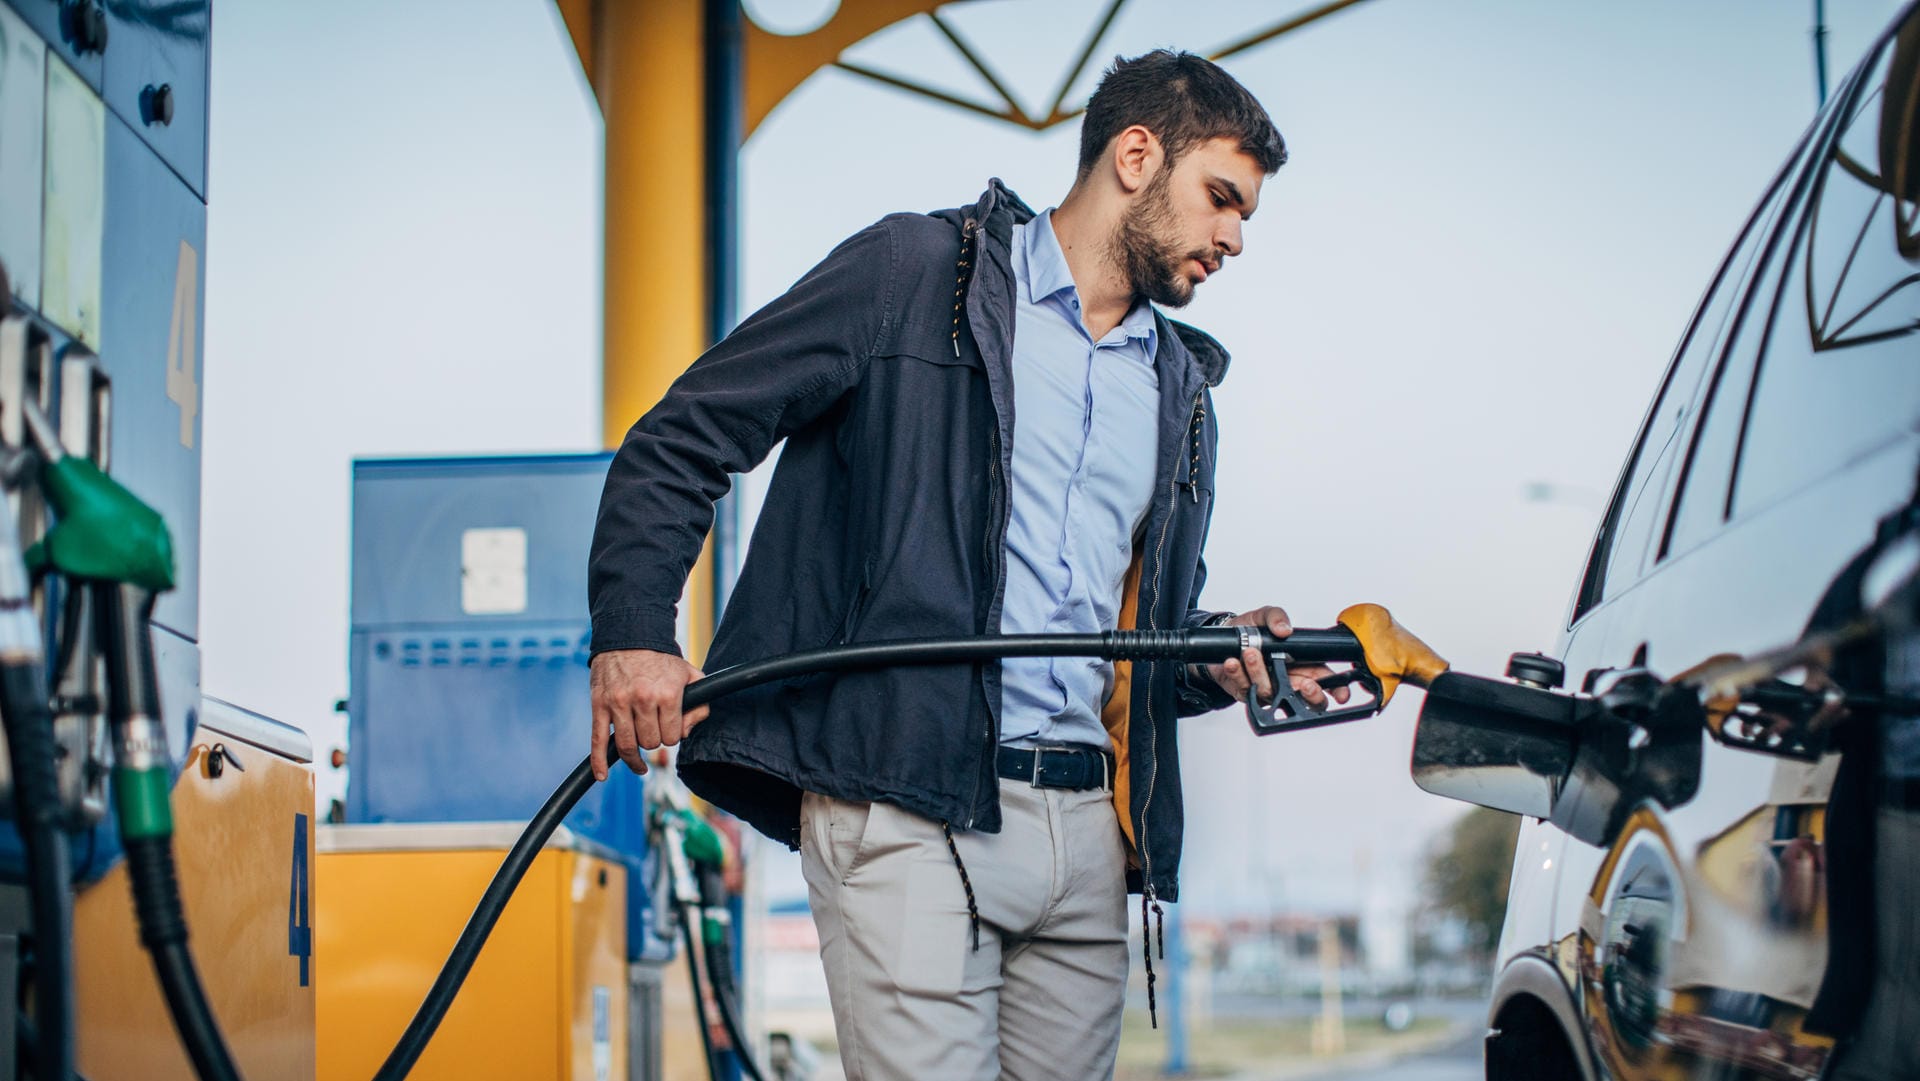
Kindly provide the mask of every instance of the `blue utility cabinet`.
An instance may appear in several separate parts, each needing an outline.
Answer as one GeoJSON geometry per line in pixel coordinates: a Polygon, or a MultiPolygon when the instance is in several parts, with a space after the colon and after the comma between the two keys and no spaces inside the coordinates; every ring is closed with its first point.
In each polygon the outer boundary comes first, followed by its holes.
{"type": "MultiPolygon", "coordinates": [[[[611,456],[600,453],[533,457],[358,460],[353,467],[351,572],[348,820],[354,822],[526,821],[586,754],[589,710],[586,568],[595,510],[611,456]]],[[[651,942],[642,779],[617,766],[606,783],[595,785],[565,821],[568,828],[617,852],[629,870],[629,952],[637,960],[651,942]]]]}

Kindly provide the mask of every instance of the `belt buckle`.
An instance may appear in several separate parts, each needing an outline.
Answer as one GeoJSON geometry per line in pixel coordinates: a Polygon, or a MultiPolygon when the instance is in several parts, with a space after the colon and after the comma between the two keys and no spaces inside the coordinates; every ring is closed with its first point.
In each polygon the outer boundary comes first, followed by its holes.
{"type": "Polygon", "coordinates": [[[1102,791],[1112,791],[1112,778],[1111,774],[1112,764],[1107,754],[1103,752],[1097,752],[1102,765],[1102,791]]]}
{"type": "Polygon", "coordinates": [[[1044,787],[1041,782],[1042,770],[1042,747],[1036,746],[1032,748],[1034,757],[1032,775],[1030,779],[1031,786],[1036,789],[1044,787]]]}

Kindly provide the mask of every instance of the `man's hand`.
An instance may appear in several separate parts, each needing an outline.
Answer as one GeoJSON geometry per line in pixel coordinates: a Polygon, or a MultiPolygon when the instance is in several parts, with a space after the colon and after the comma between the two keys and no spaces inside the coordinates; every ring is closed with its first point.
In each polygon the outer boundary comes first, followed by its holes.
{"type": "MultiPolygon", "coordinates": [[[[1222,690],[1243,701],[1250,686],[1257,690],[1261,701],[1272,702],[1274,689],[1265,660],[1258,649],[1243,650],[1241,657],[1227,660],[1220,664],[1203,666],[1207,674],[1222,690]]],[[[1327,707],[1329,692],[1319,687],[1318,679],[1332,674],[1332,670],[1325,665],[1299,665],[1287,669],[1292,688],[1317,709],[1327,707]]],[[[1266,606],[1239,614],[1227,620],[1221,625],[1263,627],[1279,637],[1290,635],[1292,627],[1286,612],[1278,606],[1266,606]]],[[[1330,691],[1334,701],[1345,704],[1351,696],[1348,688],[1341,686],[1330,691]]]]}
{"type": "Polygon", "coordinates": [[[704,674],[677,655],[637,649],[605,651],[593,657],[590,670],[592,717],[590,759],[596,781],[604,781],[608,774],[607,734],[610,727],[619,756],[636,774],[648,771],[642,752],[676,744],[709,714],[706,705],[682,715],[681,705],[685,686],[704,674]]]}

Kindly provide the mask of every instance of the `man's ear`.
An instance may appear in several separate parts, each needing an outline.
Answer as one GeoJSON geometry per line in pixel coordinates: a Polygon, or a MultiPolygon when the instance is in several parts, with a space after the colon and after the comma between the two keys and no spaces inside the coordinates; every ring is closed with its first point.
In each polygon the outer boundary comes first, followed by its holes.
{"type": "Polygon", "coordinates": [[[1143,125],[1131,125],[1114,137],[1111,160],[1116,180],[1124,192],[1129,195],[1138,194],[1152,179],[1164,162],[1164,154],[1159,139],[1143,125]]]}

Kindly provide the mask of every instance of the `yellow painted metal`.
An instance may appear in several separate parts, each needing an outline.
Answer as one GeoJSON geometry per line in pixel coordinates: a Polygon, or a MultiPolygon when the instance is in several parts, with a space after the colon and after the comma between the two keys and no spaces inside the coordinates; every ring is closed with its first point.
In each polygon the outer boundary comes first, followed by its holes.
{"type": "Polygon", "coordinates": [[[828,23],[806,35],[780,36],[766,31],[748,21],[743,39],[745,131],[749,136],[782,100],[820,68],[833,64],[845,49],[895,23],[918,14],[929,13],[944,4],[938,0],[844,0],[828,23]]]}
{"type": "Polygon", "coordinates": [[[613,0],[596,4],[593,81],[605,120],[605,318],[603,412],[606,445],[615,447],[633,421],[661,397],[668,385],[706,346],[705,291],[707,233],[703,210],[702,4],[688,0],[641,2],[613,0]]]}
{"type": "MultiPolygon", "coordinates": [[[[591,79],[604,116],[604,255],[603,436],[606,447],[616,447],[630,426],[663,395],[670,383],[708,345],[706,324],[708,247],[704,205],[703,5],[695,0],[597,0],[591,6],[591,79]]],[[[685,603],[696,664],[715,623],[709,544],[692,573],[685,603]]],[[[568,28],[581,40],[572,18],[568,28]]]]}
{"type": "Polygon", "coordinates": [[[555,0],[556,7],[568,31],[589,86],[593,85],[594,73],[592,42],[593,38],[593,13],[596,5],[595,0],[555,0]]]}
{"type": "MultiPolygon", "coordinates": [[[[537,855],[433,1041],[410,1076],[418,1081],[483,1078],[594,1080],[598,1063],[621,1072],[627,1060],[628,985],[625,964],[625,869],[621,864],[569,849],[550,847],[537,855]],[[606,1018],[605,1040],[595,1048],[595,996],[606,1018]]],[[[508,846],[504,839],[498,846],[436,849],[412,842],[387,849],[332,851],[323,843],[317,866],[316,960],[327,972],[318,1003],[318,1077],[327,1081],[361,1081],[373,1075],[422,999],[508,846]]],[[[348,827],[404,831],[414,837],[459,826],[348,827]]]]}
{"type": "MultiPolygon", "coordinates": [[[[289,952],[289,907],[293,880],[296,815],[308,816],[306,867],[312,868],[314,780],[309,766],[230,739],[227,745],[245,769],[224,768],[216,778],[208,774],[208,750],[219,734],[204,724],[173,794],[176,860],[200,975],[237,1064],[245,1077],[301,1080],[314,1078],[317,963],[310,969],[307,987],[299,984],[300,959],[289,952]]],[[[94,1081],[187,1081],[195,1076],[182,1049],[137,933],[124,863],[76,897],[74,942],[78,1017],[77,1046],[79,1071],[94,1081]]]]}
{"type": "MultiPolygon", "coordinates": [[[[661,1053],[662,1081],[709,1081],[710,1072],[705,1062],[705,1052],[698,1026],[686,955],[683,948],[664,968],[661,981],[662,1043],[661,1053]]],[[[715,1007],[709,1002],[709,1014],[715,1007]]]]}
{"type": "MultiPolygon", "coordinates": [[[[843,0],[831,20],[809,34],[790,36],[773,34],[746,20],[743,35],[745,134],[749,136],[782,100],[816,71],[833,63],[847,47],[907,17],[936,10],[945,0],[843,0]]],[[[656,32],[685,34],[682,42],[656,41],[657,46],[676,54],[682,46],[693,48],[691,77],[681,91],[682,102],[697,110],[702,107],[700,80],[700,0],[555,0],[589,81],[600,100],[611,140],[615,117],[603,88],[597,61],[610,49],[628,51],[636,43],[623,35],[626,22],[653,8],[655,15],[671,13],[676,17],[653,26],[656,32]]],[[[698,141],[685,145],[685,152],[698,155],[698,141]]],[[[616,192],[609,183],[606,199],[611,206],[616,192]]]]}

